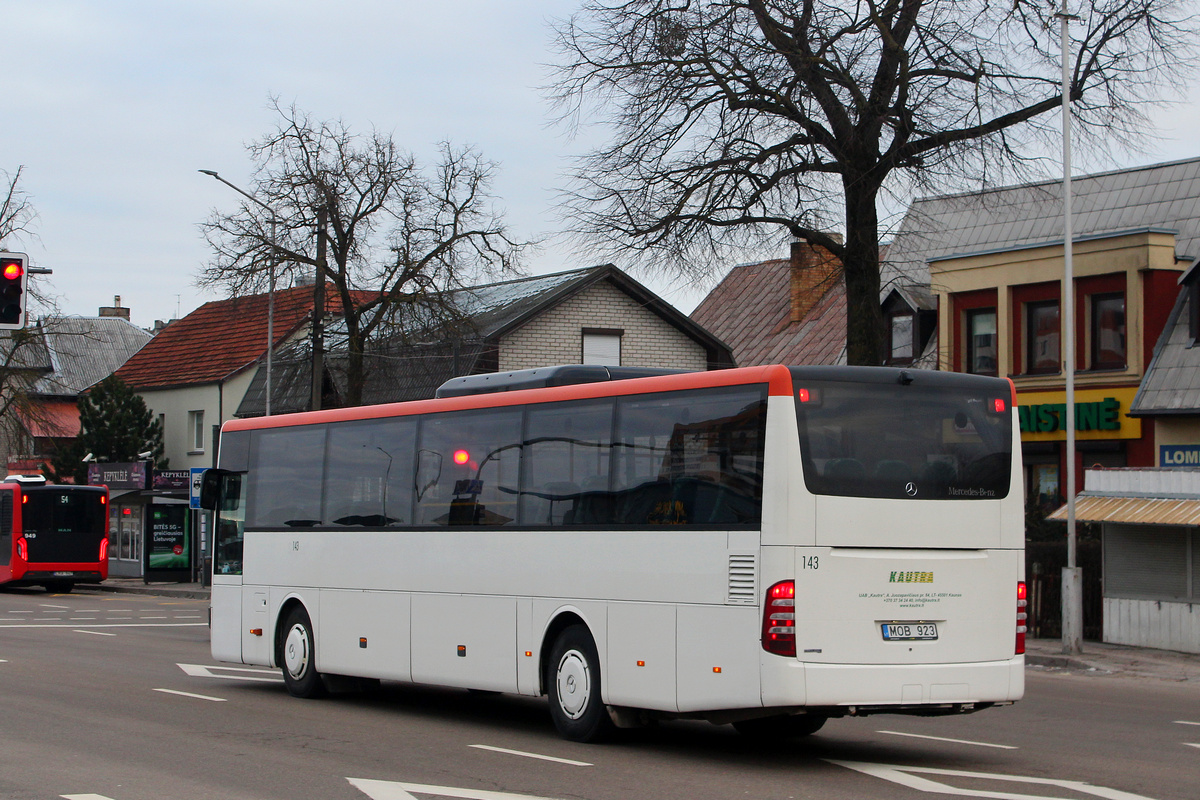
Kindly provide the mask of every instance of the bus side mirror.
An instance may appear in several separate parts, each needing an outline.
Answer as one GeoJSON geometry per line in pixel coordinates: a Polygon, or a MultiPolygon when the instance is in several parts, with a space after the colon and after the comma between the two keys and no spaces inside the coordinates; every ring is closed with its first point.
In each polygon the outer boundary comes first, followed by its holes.
{"type": "Polygon", "coordinates": [[[202,481],[200,491],[200,507],[209,510],[216,510],[219,506],[219,498],[221,483],[226,471],[214,468],[205,470],[202,476],[202,481]]]}

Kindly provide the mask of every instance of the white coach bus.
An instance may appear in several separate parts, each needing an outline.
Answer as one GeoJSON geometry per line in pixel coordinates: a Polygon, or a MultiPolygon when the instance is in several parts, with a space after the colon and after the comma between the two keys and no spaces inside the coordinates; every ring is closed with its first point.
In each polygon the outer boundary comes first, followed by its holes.
{"type": "Polygon", "coordinates": [[[206,473],[203,506],[216,509],[211,650],[217,660],[280,668],[291,695],[320,696],[332,675],[548,696],[552,719],[562,737],[585,742],[652,719],[701,718],[761,736],[812,734],[830,717],[884,713],[935,715],[970,712],[1020,699],[1024,688],[1024,514],[1012,384],[1008,380],[942,372],[877,368],[769,366],[624,379],[620,368],[574,366],[454,379],[433,400],[230,421],[222,429],[219,468],[206,473]]]}

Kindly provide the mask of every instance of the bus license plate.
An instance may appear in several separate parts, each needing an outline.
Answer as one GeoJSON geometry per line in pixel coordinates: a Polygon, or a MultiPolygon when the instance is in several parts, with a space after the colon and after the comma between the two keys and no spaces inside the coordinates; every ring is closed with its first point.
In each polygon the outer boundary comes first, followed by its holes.
{"type": "Polygon", "coordinates": [[[937,623],[886,623],[882,625],[882,638],[887,641],[928,640],[934,640],[938,639],[937,623]]]}

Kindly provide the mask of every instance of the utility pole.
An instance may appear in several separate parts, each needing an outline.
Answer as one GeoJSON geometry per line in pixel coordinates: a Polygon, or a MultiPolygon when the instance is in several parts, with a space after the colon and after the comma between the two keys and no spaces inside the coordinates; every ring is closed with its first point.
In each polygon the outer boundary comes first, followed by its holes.
{"type": "Polygon", "coordinates": [[[1082,571],[1077,565],[1077,536],[1075,512],[1076,472],[1075,355],[1075,322],[1073,266],[1073,237],[1071,199],[1071,77],[1069,22],[1073,17],[1067,11],[1067,0],[1062,0],[1060,19],[1062,55],[1063,171],[1064,229],[1064,275],[1062,289],[1062,318],[1060,328],[1060,346],[1063,350],[1066,387],[1064,426],[1066,430],[1065,454],[1066,468],[1067,529],[1068,563],[1062,570],[1061,600],[1062,604],[1062,651],[1065,655],[1082,653],[1082,571]]]}
{"type": "Polygon", "coordinates": [[[324,338],[323,323],[325,308],[326,227],[328,210],[325,205],[317,209],[317,243],[314,291],[314,303],[312,329],[312,376],[310,409],[316,411],[322,409],[324,338]]]}

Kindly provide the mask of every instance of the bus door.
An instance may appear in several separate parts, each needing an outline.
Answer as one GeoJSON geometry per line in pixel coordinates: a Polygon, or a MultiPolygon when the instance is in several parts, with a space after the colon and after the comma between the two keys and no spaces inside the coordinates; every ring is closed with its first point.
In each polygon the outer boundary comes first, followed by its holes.
{"type": "Polygon", "coordinates": [[[242,662],[241,618],[242,610],[242,557],[244,536],[245,506],[243,491],[243,474],[208,469],[204,476],[206,497],[202,497],[201,506],[215,510],[211,603],[213,619],[235,622],[231,624],[214,625],[211,634],[211,649],[214,658],[221,661],[242,662]]]}
{"type": "Polygon", "coordinates": [[[15,487],[9,486],[0,486],[0,583],[12,579],[12,560],[14,545],[14,526],[13,522],[14,508],[15,487]]]}

